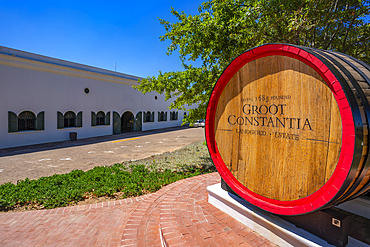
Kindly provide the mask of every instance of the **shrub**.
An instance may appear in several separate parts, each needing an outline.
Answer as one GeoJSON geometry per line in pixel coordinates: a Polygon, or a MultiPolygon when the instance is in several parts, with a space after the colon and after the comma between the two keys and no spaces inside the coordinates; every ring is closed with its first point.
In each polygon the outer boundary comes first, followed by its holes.
{"type": "Polygon", "coordinates": [[[75,170],[67,174],[58,174],[48,177],[42,177],[36,180],[31,180],[27,179],[18,181],[17,185],[10,183],[0,185],[0,211],[10,210],[18,206],[22,206],[29,205],[44,208],[53,208],[65,206],[85,199],[89,196],[94,196],[98,197],[105,196],[113,196],[116,192],[121,192],[121,198],[132,197],[154,192],[171,183],[182,179],[214,171],[213,169],[200,167],[199,168],[190,166],[175,172],[167,169],[163,170],[159,170],[153,165],[150,169],[144,165],[131,165],[127,167],[122,164],[115,164],[108,167],[96,167],[88,171],[75,170]]]}

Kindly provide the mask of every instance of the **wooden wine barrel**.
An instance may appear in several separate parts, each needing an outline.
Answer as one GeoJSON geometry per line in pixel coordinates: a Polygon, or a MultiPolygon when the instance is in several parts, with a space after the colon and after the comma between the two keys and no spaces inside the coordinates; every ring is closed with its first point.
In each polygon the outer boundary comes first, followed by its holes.
{"type": "Polygon", "coordinates": [[[235,59],[224,71],[215,85],[208,103],[205,128],[207,144],[211,157],[221,176],[233,191],[249,202],[269,212],[282,215],[299,215],[334,206],[361,195],[370,190],[370,162],[368,158],[370,110],[369,100],[370,94],[370,66],[345,54],[285,44],[267,44],[247,51],[235,59]]]}

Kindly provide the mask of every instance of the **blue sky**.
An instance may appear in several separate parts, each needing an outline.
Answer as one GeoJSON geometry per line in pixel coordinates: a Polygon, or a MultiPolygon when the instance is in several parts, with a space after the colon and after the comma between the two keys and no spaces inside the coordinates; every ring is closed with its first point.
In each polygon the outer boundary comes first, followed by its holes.
{"type": "Polygon", "coordinates": [[[170,12],[172,7],[179,11],[183,11],[188,14],[196,14],[198,7],[203,1],[194,0],[190,1],[173,1],[168,0],[144,1],[93,1],[78,0],[72,1],[68,0],[60,1],[34,1],[23,0],[18,1],[0,1],[0,45],[29,52],[115,71],[115,63],[117,63],[117,72],[144,77],[158,75],[158,71],[175,71],[182,70],[180,61],[176,53],[170,56],[165,55],[169,42],[161,42],[158,37],[165,34],[165,29],[159,22],[158,17],[172,22],[176,20],[170,12]]]}
{"type": "Polygon", "coordinates": [[[0,45],[25,51],[110,70],[115,70],[115,63],[117,63],[117,71],[142,77],[158,75],[158,71],[175,71],[182,70],[181,63],[176,52],[170,56],[165,55],[169,42],[161,42],[158,36],[165,35],[165,30],[159,22],[158,17],[173,22],[177,20],[170,12],[172,7],[179,11],[183,11],[188,14],[197,14],[198,6],[205,0],[178,1],[170,0],[140,1],[114,0],[110,1],[84,0],[44,1],[36,0],[32,1],[26,0],[0,0],[0,45]]]}

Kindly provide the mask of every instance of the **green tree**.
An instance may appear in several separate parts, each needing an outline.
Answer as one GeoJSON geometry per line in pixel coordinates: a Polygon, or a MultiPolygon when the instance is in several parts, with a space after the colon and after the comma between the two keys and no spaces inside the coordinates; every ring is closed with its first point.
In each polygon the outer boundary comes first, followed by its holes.
{"type": "Polygon", "coordinates": [[[172,13],[179,20],[173,24],[160,18],[160,23],[164,26],[166,33],[160,37],[161,41],[170,40],[167,53],[169,55],[178,50],[184,71],[164,72],[159,71],[159,75],[140,80],[136,88],[144,93],[154,91],[165,94],[166,100],[173,97],[177,97],[170,108],[186,109],[186,105],[199,104],[198,108],[191,110],[187,121],[204,118],[209,96],[215,83],[222,72],[233,59],[245,51],[259,45],[266,43],[287,43],[346,53],[370,64],[370,23],[369,19],[370,11],[370,0],[251,0],[245,1],[237,0],[208,0],[198,7],[198,15],[189,15],[172,9],[172,13]],[[192,62],[201,60],[201,66],[197,67],[193,66],[192,62]]]}

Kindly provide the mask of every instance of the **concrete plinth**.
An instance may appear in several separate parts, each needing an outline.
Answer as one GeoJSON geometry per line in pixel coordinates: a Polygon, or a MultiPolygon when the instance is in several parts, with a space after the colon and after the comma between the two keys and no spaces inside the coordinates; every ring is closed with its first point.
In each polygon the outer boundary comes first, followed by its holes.
{"type": "Polygon", "coordinates": [[[337,206],[337,208],[359,215],[365,218],[370,219],[370,200],[362,198],[356,198],[356,199],[343,203],[337,206]]]}
{"type": "MultiPolygon", "coordinates": [[[[206,187],[209,193],[208,202],[210,203],[219,209],[266,238],[272,242],[280,246],[334,246],[329,244],[324,240],[302,229],[301,229],[277,216],[264,211],[256,207],[235,195],[229,193],[221,188],[221,183],[206,187]]],[[[347,246],[353,246],[360,247],[365,246],[369,247],[370,246],[353,238],[349,237],[347,246]]]]}

